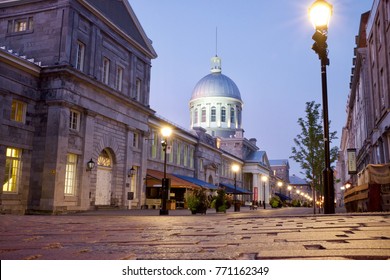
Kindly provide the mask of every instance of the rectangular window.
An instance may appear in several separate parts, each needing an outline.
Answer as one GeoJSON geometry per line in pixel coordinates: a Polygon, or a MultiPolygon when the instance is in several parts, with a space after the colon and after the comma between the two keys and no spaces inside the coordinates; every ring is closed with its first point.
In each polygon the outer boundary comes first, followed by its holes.
{"type": "Polygon", "coordinates": [[[79,41],[78,41],[77,45],[76,62],[76,69],[83,71],[84,67],[84,63],[85,49],[85,45],[79,41]]]}
{"type": "Polygon", "coordinates": [[[226,111],[225,107],[222,107],[221,110],[221,122],[226,122],[226,111]]]}
{"type": "Polygon", "coordinates": [[[211,122],[216,122],[216,109],[217,108],[213,107],[211,109],[211,122]]]}
{"type": "Polygon", "coordinates": [[[116,77],[115,86],[116,90],[121,91],[122,91],[122,87],[123,73],[123,68],[118,66],[117,69],[116,73],[116,77]]]}
{"type": "Polygon", "coordinates": [[[152,141],[151,154],[152,158],[156,158],[157,156],[157,152],[158,138],[157,133],[154,131],[152,131],[152,141]]]}
{"type": "Polygon", "coordinates": [[[27,107],[26,103],[20,101],[14,100],[12,101],[11,116],[11,120],[18,122],[25,123],[26,113],[26,107],[27,107]]]}
{"type": "Polygon", "coordinates": [[[189,155],[190,163],[190,168],[194,168],[194,148],[191,147],[190,150],[190,157],[189,155]]]}
{"type": "Polygon", "coordinates": [[[138,79],[136,81],[136,88],[135,97],[137,101],[140,101],[141,95],[141,81],[142,80],[138,79]]]}
{"type": "Polygon", "coordinates": [[[72,110],[70,110],[69,127],[70,129],[74,130],[79,131],[80,127],[80,113],[76,111],[72,110]]]}
{"type": "Polygon", "coordinates": [[[73,154],[68,154],[67,157],[66,169],[65,178],[65,183],[64,194],[68,196],[72,196],[75,195],[76,191],[77,181],[77,155],[73,154]]]}
{"type": "Polygon", "coordinates": [[[106,58],[104,56],[103,60],[102,75],[102,82],[108,85],[109,83],[109,75],[110,61],[106,58]]]}
{"type": "Polygon", "coordinates": [[[137,133],[133,133],[133,147],[135,148],[139,148],[139,135],[137,133]]]}
{"type": "Polygon", "coordinates": [[[31,17],[27,18],[22,18],[8,21],[8,30],[7,28],[8,33],[15,33],[22,32],[31,31],[33,27],[33,18],[31,17]]]}
{"type": "Polygon", "coordinates": [[[178,141],[177,145],[176,158],[176,164],[179,165],[181,164],[181,145],[178,141]]]}
{"type": "Polygon", "coordinates": [[[183,158],[184,156],[183,162],[184,160],[184,166],[187,166],[188,164],[188,146],[186,145],[184,145],[184,149],[183,158]]]}
{"type": "Polygon", "coordinates": [[[6,156],[5,175],[3,183],[3,192],[8,192],[17,193],[19,188],[20,179],[21,173],[21,161],[22,151],[21,149],[11,148],[7,148],[6,151],[6,156]]]}
{"type": "Polygon", "coordinates": [[[201,113],[201,122],[206,122],[206,108],[202,108],[201,113]]]}

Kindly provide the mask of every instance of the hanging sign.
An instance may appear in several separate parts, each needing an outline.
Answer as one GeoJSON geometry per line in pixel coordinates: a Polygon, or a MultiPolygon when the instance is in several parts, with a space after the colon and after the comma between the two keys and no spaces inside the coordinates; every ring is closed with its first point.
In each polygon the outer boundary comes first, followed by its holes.
{"type": "Polygon", "coordinates": [[[356,154],[356,149],[347,149],[347,153],[348,167],[348,174],[356,174],[357,172],[356,154]]]}

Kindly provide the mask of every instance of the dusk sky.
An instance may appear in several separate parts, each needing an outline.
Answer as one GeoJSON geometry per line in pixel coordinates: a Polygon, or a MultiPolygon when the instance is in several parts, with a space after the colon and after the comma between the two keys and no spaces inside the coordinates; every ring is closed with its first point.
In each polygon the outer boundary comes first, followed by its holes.
{"type": "MultiPolygon", "coordinates": [[[[216,54],[222,59],[222,73],[231,78],[238,86],[244,103],[243,110],[243,126],[246,139],[257,138],[257,144],[260,149],[266,151],[269,159],[288,159],[290,164],[290,173],[302,177],[299,165],[289,158],[294,144],[293,140],[301,131],[297,123],[298,117],[305,117],[305,102],[312,101],[322,104],[320,61],[317,55],[311,49],[314,30],[308,18],[308,8],[315,0],[281,0],[277,1],[255,0],[195,0],[191,1],[175,0],[129,0],[132,7],[147,35],[153,42],[158,58],[152,61],[151,98],[150,105],[158,114],[184,128],[189,129],[190,122],[189,103],[193,89],[199,80],[210,73],[210,58],[216,54]],[[216,27],[218,31],[218,41],[216,49],[216,27]]],[[[374,0],[331,0],[334,10],[329,29],[328,39],[330,66],[328,66],[328,83],[329,117],[331,121],[330,131],[336,130],[338,139],[330,145],[339,146],[342,128],[346,122],[346,102],[350,91],[349,86],[350,81],[355,37],[358,33],[361,14],[371,9],[374,0]]]]}

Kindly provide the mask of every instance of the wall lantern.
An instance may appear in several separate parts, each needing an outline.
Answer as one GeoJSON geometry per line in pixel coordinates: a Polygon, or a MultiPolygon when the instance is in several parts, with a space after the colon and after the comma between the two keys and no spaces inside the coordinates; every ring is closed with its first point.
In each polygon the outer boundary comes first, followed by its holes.
{"type": "Polygon", "coordinates": [[[91,157],[90,161],[87,162],[87,171],[91,171],[95,166],[95,163],[92,159],[91,157]]]}
{"type": "Polygon", "coordinates": [[[129,168],[128,176],[129,178],[134,176],[135,174],[135,170],[133,166],[132,166],[130,170],[129,168]]]}

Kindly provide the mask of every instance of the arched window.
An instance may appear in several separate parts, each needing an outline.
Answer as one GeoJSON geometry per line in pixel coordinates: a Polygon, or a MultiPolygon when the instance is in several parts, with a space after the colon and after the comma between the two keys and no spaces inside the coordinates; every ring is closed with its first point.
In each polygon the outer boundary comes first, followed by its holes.
{"type": "Polygon", "coordinates": [[[223,107],[221,109],[221,122],[226,122],[226,109],[227,108],[223,107]]]}
{"type": "Polygon", "coordinates": [[[207,108],[203,107],[201,113],[201,122],[206,122],[206,109],[207,108]]]}
{"type": "Polygon", "coordinates": [[[111,158],[107,151],[105,150],[103,150],[99,156],[97,162],[98,166],[108,167],[112,167],[112,163],[111,158]]]}
{"type": "Polygon", "coordinates": [[[216,122],[216,107],[212,107],[211,110],[211,114],[210,121],[212,122],[216,122]]]}
{"type": "Polygon", "coordinates": [[[194,112],[194,124],[197,124],[198,122],[198,109],[196,108],[194,112]]]}
{"type": "Polygon", "coordinates": [[[230,113],[230,121],[233,125],[235,122],[235,109],[232,107],[231,106],[230,113]]]}

